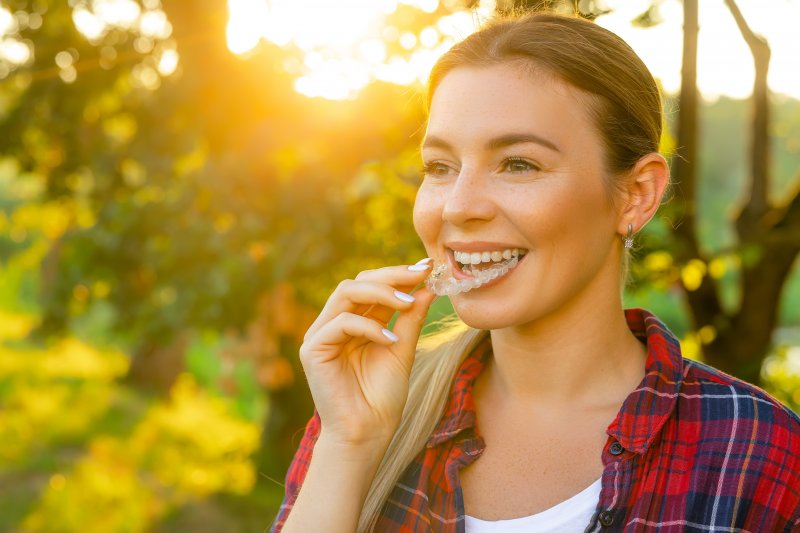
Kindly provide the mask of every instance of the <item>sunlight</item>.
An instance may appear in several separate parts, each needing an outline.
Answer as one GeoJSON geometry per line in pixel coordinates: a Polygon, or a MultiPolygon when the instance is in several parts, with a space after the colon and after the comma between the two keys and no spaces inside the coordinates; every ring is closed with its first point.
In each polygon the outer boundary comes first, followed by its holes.
{"type": "MultiPolygon", "coordinates": [[[[72,18],[76,29],[95,45],[99,45],[112,29],[119,29],[136,32],[138,36],[133,40],[133,49],[144,56],[143,62],[132,67],[132,81],[136,86],[155,91],[161,85],[161,78],[169,76],[177,70],[179,58],[174,41],[169,39],[172,34],[172,26],[161,7],[160,0],[145,0],[141,5],[133,0],[93,0],[82,2],[73,9],[72,18]]],[[[60,70],[58,75],[66,83],[72,83],[77,79],[78,71],[75,64],[78,60],[77,50],[57,52],[55,61],[60,70]]],[[[117,55],[117,50],[112,46],[106,46],[101,49],[100,67],[111,68],[117,55]]]]}
{"type": "Polygon", "coordinates": [[[424,81],[435,60],[457,40],[475,30],[477,19],[486,18],[494,8],[494,2],[482,2],[476,14],[459,13],[442,18],[436,27],[424,28],[418,35],[408,32],[401,34],[386,23],[386,17],[396,11],[400,4],[412,6],[428,13],[436,12],[440,0],[348,0],[334,3],[320,0],[229,0],[228,47],[234,53],[243,54],[255,48],[261,39],[280,46],[292,45],[302,53],[303,59],[298,69],[295,89],[306,96],[339,99],[351,98],[372,81],[379,80],[405,85],[424,81]],[[422,45],[407,58],[389,54],[387,45],[397,41],[406,51],[422,45]]]}
{"type": "Polygon", "coordinates": [[[144,3],[150,8],[143,12],[141,6],[135,0],[94,0],[77,6],[73,10],[73,21],[77,29],[91,41],[97,41],[103,38],[111,29],[116,28],[128,30],[136,28],[143,37],[155,39],[166,39],[172,34],[172,27],[165,14],[160,8],[160,2],[154,1],[144,3]]]}
{"type": "Polygon", "coordinates": [[[14,16],[12,15],[10,11],[0,5],[0,36],[16,31],[17,23],[14,16]]]}
{"type": "MultiPolygon", "coordinates": [[[[345,0],[339,3],[320,0],[228,0],[230,17],[227,29],[228,47],[233,53],[243,54],[254,49],[262,39],[280,46],[292,45],[303,54],[303,62],[291,72],[297,76],[295,89],[304,95],[335,99],[352,98],[371,81],[378,80],[405,85],[424,82],[433,63],[450,46],[476,29],[477,22],[491,17],[496,2],[482,0],[474,13],[458,12],[442,18],[435,26],[422,29],[419,33],[401,32],[385,23],[402,3],[432,14],[439,6],[439,0],[345,0]],[[412,52],[408,58],[388,53],[388,45],[392,43],[412,52]]],[[[698,85],[703,96],[710,100],[723,95],[743,99],[751,93],[753,80],[752,59],[723,0],[706,0],[700,4],[699,69],[698,85]]],[[[677,92],[680,86],[682,27],[682,6],[680,0],[664,0],[659,9],[664,22],[652,28],[634,28],[630,22],[650,5],[651,0],[605,0],[613,12],[597,19],[599,24],[616,32],[632,45],[670,94],[677,92]]],[[[800,98],[800,43],[795,34],[795,27],[800,18],[800,1],[770,0],[739,0],[738,4],[752,27],[768,39],[773,52],[769,80],[771,88],[776,92],[800,98]]]]}
{"type": "MultiPolygon", "coordinates": [[[[700,32],[698,38],[698,86],[704,98],[712,100],[724,95],[735,98],[746,98],[751,94],[754,77],[752,56],[723,0],[704,0],[699,6],[700,32]]],[[[678,0],[664,0],[659,9],[664,22],[652,28],[643,29],[633,27],[629,22],[649,6],[651,0],[606,0],[613,13],[597,18],[597,23],[619,34],[634,48],[669,93],[677,93],[680,87],[682,28],[682,2],[678,0]]],[[[768,40],[772,53],[769,77],[771,90],[800,99],[800,41],[796,36],[796,27],[800,17],[800,2],[780,0],[738,0],[737,3],[751,27],[768,40]]]]}
{"type": "Polygon", "coordinates": [[[266,3],[259,0],[229,0],[229,21],[227,27],[227,41],[228,47],[234,54],[241,54],[253,49],[258,43],[264,25],[269,18],[266,3]]]}

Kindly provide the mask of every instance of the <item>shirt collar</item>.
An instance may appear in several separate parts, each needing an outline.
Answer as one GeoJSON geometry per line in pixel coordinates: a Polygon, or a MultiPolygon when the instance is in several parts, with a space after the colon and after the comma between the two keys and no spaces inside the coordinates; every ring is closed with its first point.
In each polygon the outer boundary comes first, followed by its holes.
{"type": "MultiPolygon", "coordinates": [[[[642,454],[656,437],[674,410],[683,377],[683,365],[679,341],[653,314],[641,309],[629,309],[624,312],[627,323],[633,334],[647,346],[645,376],[637,388],[628,395],[615,419],[607,428],[607,433],[618,441],[625,449],[642,454]]],[[[484,336],[466,358],[457,371],[451,390],[450,399],[443,415],[428,441],[427,447],[433,447],[475,426],[475,405],[472,391],[475,380],[484,368],[486,360],[492,353],[491,338],[486,331],[484,336]]]]}
{"type": "Polygon", "coordinates": [[[643,453],[656,438],[667,420],[671,417],[676,405],[683,378],[684,366],[678,339],[652,314],[641,309],[627,309],[625,313],[628,325],[634,335],[647,346],[647,353],[644,377],[637,388],[628,395],[615,419],[608,427],[607,433],[618,441],[624,448],[637,453],[643,453]]]}

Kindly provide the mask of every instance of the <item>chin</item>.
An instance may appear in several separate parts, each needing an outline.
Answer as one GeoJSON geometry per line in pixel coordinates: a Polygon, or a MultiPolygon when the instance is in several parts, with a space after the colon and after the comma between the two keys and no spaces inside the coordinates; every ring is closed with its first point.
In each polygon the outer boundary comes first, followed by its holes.
{"type": "Polygon", "coordinates": [[[481,306],[465,305],[459,305],[453,302],[453,307],[456,313],[462,321],[468,326],[475,329],[488,330],[502,329],[510,326],[514,324],[507,307],[494,312],[481,306]]]}

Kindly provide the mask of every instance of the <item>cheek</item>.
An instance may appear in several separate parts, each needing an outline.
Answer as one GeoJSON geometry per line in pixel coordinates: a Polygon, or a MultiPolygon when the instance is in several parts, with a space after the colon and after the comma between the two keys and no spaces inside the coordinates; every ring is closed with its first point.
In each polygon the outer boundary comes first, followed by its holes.
{"type": "Polygon", "coordinates": [[[587,246],[587,241],[595,241],[607,233],[611,221],[609,205],[603,200],[603,192],[582,180],[577,180],[565,175],[563,180],[554,183],[552,187],[540,187],[528,194],[519,194],[506,197],[503,201],[521,234],[529,236],[531,243],[541,247],[554,246],[561,249],[587,246]]]}

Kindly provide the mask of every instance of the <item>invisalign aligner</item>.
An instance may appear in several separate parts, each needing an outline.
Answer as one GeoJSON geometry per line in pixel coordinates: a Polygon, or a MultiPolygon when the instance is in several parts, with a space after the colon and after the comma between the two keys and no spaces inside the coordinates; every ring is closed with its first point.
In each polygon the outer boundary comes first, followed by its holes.
{"type": "Polygon", "coordinates": [[[481,286],[496,278],[506,274],[508,271],[516,266],[519,258],[515,256],[510,259],[504,261],[485,270],[474,270],[474,277],[469,279],[458,280],[453,277],[450,271],[450,267],[448,263],[440,263],[434,267],[430,275],[425,281],[426,284],[431,291],[440,296],[448,296],[468,291],[481,286]]]}

